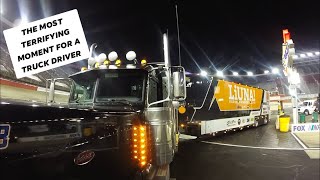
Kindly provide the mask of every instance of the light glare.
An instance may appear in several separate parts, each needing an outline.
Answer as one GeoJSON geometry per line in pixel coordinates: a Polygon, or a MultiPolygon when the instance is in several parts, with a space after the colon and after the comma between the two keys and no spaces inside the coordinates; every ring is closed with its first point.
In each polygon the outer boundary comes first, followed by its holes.
{"type": "Polygon", "coordinates": [[[14,26],[18,26],[27,24],[28,23],[28,19],[26,18],[20,18],[22,19],[17,19],[13,22],[14,26]]]}
{"type": "Polygon", "coordinates": [[[221,71],[217,71],[217,76],[222,77],[223,77],[223,72],[221,71]]]}
{"type": "Polygon", "coordinates": [[[279,69],[277,68],[273,68],[272,71],[273,74],[278,74],[279,73],[279,69]]]}
{"type": "Polygon", "coordinates": [[[200,75],[203,76],[207,76],[208,74],[206,71],[202,70],[201,71],[200,75]]]}
{"type": "Polygon", "coordinates": [[[293,59],[298,59],[299,58],[298,55],[293,55],[293,57],[292,55],[293,59]]]}
{"type": "Polygon", "coordinates": [[[310,52],[306,54],[309,56],[310,57],[314,56],[313,55],[313,53],[310,52]]]}

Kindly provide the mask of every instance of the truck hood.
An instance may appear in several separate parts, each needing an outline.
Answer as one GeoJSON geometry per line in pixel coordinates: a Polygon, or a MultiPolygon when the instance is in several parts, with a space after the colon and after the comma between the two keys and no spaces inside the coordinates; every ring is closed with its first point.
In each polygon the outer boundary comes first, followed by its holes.
{"type": "MultiPolygon", "coordinates": [[[[102,163],[112,163],[125,167],[135,167],[130,160],[130,140],[132,120],[142,118],[141,113],[135,112],[110,112],[53,107],[41,105],[35,106],[29,103],[24,104],[0,104],[1,110],[0,124],[3,126],[10,126],[10,130],[7,148],[0,150],[0,167],[13,167],[24,170],[29,164],[36,169],[41,167],[41,163],[48,162],[46,166],[55,168],[60,166],[65,168],[78,169],[79,167],[75,163],[75,158],[81,153],[88,151],[95,154],[94,159],[86,166],[95,166],[89,164],[102,163]],[[106,162],[101,162],[101,158],[104,159],[108,157],[106,162]]],[[[131,170],[135,168],[125,168],[131,170]]],[[[51,172],[50,168],[46,169],[51,172]]]]}

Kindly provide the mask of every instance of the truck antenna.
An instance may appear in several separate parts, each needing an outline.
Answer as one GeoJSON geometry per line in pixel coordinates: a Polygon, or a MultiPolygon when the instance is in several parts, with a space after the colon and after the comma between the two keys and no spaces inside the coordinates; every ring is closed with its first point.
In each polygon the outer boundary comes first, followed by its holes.
{"type": "Polygon", "coordinates": [[[178,43],[178,50],[179,62],[179,66],[181,66],[181,58],[180,43],[180,36],[179,23],[178,10],[178,6],[176,3],[175,7],[176,11],[176,19],[177,29],[178,43]]]}

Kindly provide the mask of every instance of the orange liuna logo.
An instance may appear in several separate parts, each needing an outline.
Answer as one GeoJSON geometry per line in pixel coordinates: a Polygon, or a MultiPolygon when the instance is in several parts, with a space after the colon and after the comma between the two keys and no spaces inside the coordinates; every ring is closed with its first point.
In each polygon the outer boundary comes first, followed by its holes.
{"type": "Polygon", "coordinates": [[[260,109],[263,92],[263,90],[261,89],[251,87],[244,85],[239,84],[232,82],[225,81],[219,80],[217,86],[215,90],[214,96],[217,101],[220,110],[223,111],[249,110],[260,109]]]}

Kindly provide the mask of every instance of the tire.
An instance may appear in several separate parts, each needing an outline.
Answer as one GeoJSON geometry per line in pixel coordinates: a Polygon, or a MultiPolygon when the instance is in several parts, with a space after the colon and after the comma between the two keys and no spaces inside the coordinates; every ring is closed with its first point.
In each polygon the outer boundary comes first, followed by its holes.
{"type": "Polygon", "coordinates": [[[268,122],[269,122],[267,118],[264,119],[264,124],[268,124],[268,122]]]}
{"type": "Polygon", "coordinates": [[[304,113],[305,115],[309,115],[309,111],[307,110],[305,110],[304,113]]]}

